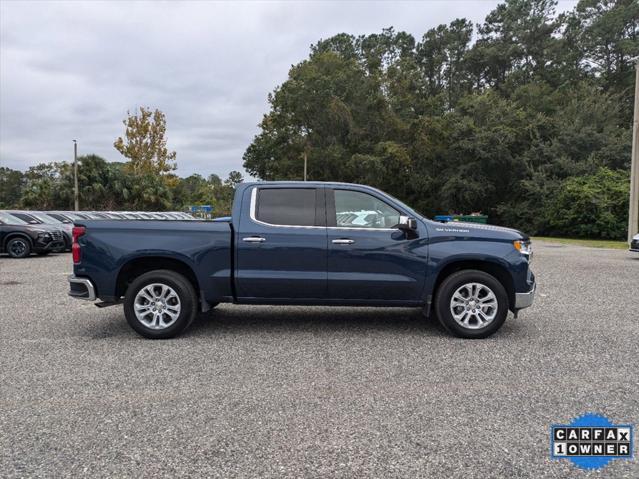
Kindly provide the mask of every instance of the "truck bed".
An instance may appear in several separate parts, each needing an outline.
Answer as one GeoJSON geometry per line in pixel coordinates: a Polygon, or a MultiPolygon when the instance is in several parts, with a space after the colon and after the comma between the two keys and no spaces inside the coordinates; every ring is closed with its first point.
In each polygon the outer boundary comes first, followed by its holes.
{"type": "Polygon", "coordinates": [[[145,262],[156,263],[160,268],[163,261],[181,262],[192,269],[206,301],[217,302],[222,298],[232,296],[232,227],[229,221],[174,221],[102,220],[98,221],[87,220],[76,222],[76,226],[85,226],[86,232],[82,239],[82,261],[74,266],[75,275],[89,277],[95,284],[98,296],[103,299],[117,301],[123,293],[117,279],[122,270],[145,262]]]}

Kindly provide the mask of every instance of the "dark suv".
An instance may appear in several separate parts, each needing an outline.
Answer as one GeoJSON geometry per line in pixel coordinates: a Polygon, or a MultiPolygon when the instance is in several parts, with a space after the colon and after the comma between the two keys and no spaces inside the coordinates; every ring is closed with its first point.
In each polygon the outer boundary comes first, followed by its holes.
{"type": "Polygon", "coordinates": [[[31,252],[41,255],[45,255],[51,252],[64,250],[65,246],[63,231],[45,224],[31,225],[5,212],[0,212],[0,253],[5,252],[11,257],[16,258],[24,258],[29,256],[31,252]]]}
{"type": "Polygon", "coordinates": [[[62,221],[54,217],[43,212],[27,211],[7,211],[11,216],[16,217],[31,225],[40,225],[44,224],[50,227],[60,229],[63,233],[63,239],[65,243],[65,251],[71,251],[72,239],[72,232],[73,224],[71,220],[62,221]]]}

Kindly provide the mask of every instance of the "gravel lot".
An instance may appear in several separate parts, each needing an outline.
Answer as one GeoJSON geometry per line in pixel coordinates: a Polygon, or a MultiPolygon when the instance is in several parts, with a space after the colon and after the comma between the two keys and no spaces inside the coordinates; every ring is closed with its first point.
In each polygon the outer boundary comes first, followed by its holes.
{"type": "Polygon", "coordinates": [[[516,320],[510,317],[500,332],[488,340],[472,341],[451,338],[432,320],[424,320],[416,309],[253,307],[225,305],[199,318],[183,337],[165,342],[140,339],[127,325],[120,306],[102,309],[67,297],[66,276],[72,268],[69,254],[15,261],[0,257],[0,354],[2,373],[0,396],[0,473],[4,477],[100,476],[321,477],[639,477],[639,462],[615,461],[601,472],[583,472],[566,461],[549,460],[549,424],[567,422],[586,411],[602,412],[617,422],[639,424],[639,255],[618,251],[537,243],[533,266],[539,282],[537,301],[516,320]]]}

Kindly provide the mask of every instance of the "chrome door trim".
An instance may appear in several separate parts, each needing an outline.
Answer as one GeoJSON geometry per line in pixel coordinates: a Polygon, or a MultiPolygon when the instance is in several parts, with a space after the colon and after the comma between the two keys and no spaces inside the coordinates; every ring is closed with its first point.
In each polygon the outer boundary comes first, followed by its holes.
{"type": "MultiPolygon", "coordinates": [[[[256,186],[252,188],[250,206],[250,219],[255,223],[270,227],[291,228],[319,229],[336,230],[366,231],[394,231],[399,230],[396,228],[369,228],[347,227],[310,226],[294,225],[284,225],[267,223],[257,219],[255,215],[256,209],[257,192],[260,187],[256,186]]],[[[317,190],[317,187],[313,188],[317,190]]]]}
{"type": "MultiPolygon", "coordinates": [[[[290,228],[320,229],[326,229],[326,226],[313,226],[291,225],[285,225],[273,224],[261,221],[257,219],[255,215],[256,211],[256,206],[257,192],[260,186],[256,186],[252,188],[251,194],[250,213],[250,219],[255,223],[271,227],[290,228]]],[[[318,189],[313,187],[312,189],[318,189]]]]}

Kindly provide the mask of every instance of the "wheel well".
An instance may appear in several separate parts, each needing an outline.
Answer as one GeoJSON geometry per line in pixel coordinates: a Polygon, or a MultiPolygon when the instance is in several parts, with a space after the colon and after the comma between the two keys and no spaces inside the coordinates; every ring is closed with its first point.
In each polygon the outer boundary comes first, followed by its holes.
{"type": "Polygon", "coordinates": [[[454,273],[463,270],[470,269],[479,270],[494,276],[504,287],[508,296],[509,302],[509,309],[512,309],[515,303],[515,293],[514,284],[511,276],[505,268],[495,263],[483,261],[459,261],[446,265],[440,272],[437,277],[433,290],[433,298],[444,279],[454,273]]]}
{"type": "Polygon", "coordinates": [[[129,285],[134,279],[147,272],[161,269],[174,271],[186,277],[190,282],[195,290],[197,296],[199,297],[200,289],[198,281],[192,269],[184,262],[170,258],[160,257],[143,257],[131,261],[127,263],[121,268],[116,281],[116,291],[115,293],[117,298],[124,296],[129,285]]]}
{"type": "Polygon", "coordinates": [[[33,246],[33,242],[29,236],[25,234],[21,233],[12,233],[8,234],[4,241],[3,245],[3,249],[7,247],[6,246],[9,242],[11,240],[18,237],[25,239],[28,241],[30,246],[33,246]]]}

